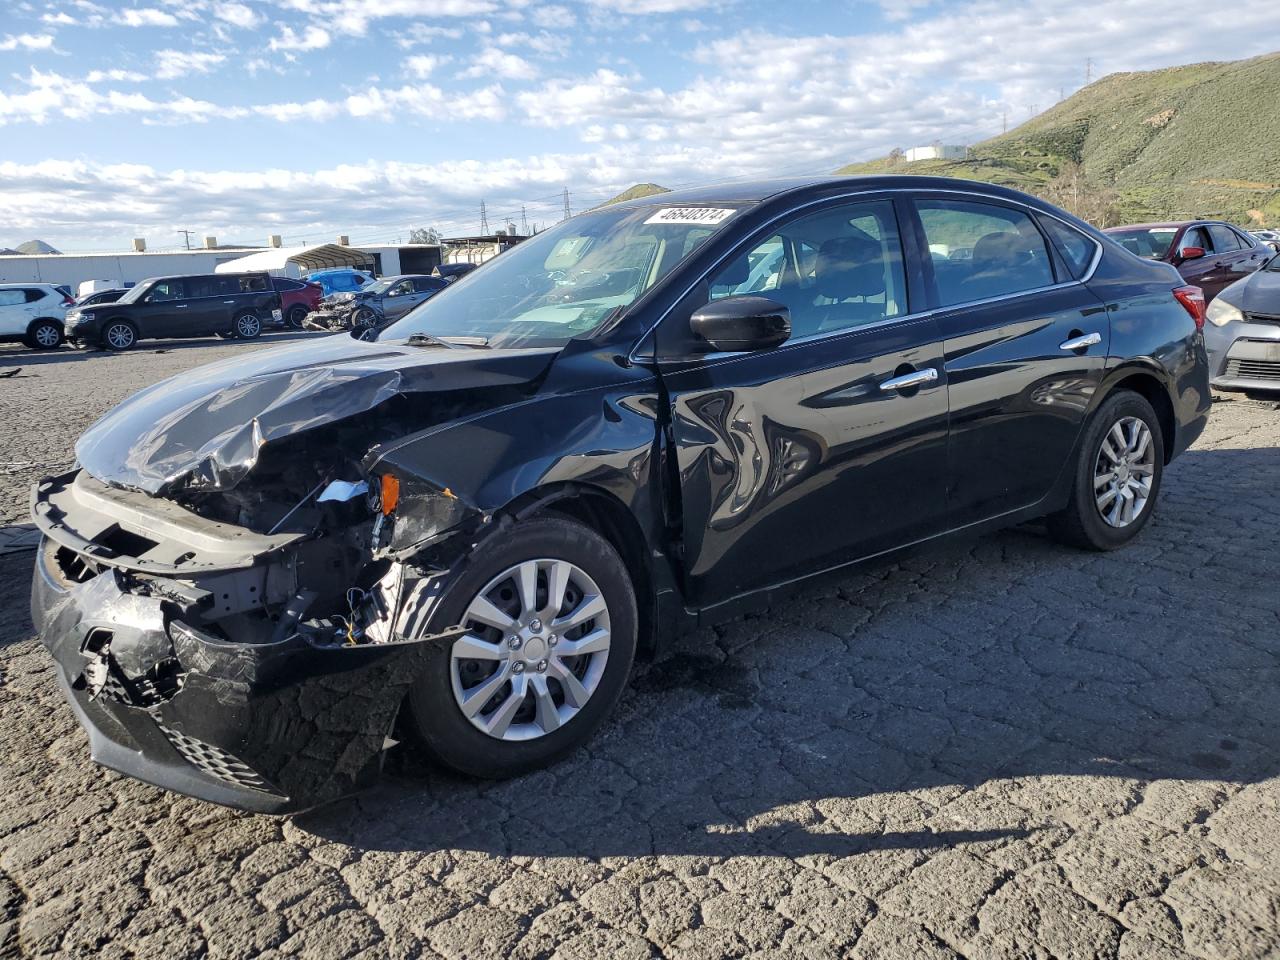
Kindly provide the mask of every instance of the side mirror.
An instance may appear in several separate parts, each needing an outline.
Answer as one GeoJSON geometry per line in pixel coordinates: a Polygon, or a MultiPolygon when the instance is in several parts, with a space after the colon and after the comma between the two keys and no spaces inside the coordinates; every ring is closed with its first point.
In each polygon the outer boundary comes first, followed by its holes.
{"type": "Polygon", "coordinates": [[[789,310],[786,306],[764,297],[744,295],[714,301],[695,310],[690,319],[690,326],[693,332],[719,351],[731,352],[769,349],[784,343],[791,334],[789,310]]]}
{"type": "Polygon", "coordinates": [[[1207,252],[1203,248],[1194,246],[1185,246],[1179,251],[1179,255],[1182,260],[1188,260],[1203,258],[1207,252]]]}

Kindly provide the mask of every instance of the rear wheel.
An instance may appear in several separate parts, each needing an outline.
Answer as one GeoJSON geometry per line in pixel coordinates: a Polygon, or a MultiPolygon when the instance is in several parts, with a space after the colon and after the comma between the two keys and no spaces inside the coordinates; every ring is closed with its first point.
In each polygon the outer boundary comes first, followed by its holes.
{"type": "Polygon", "coordinates": [[[287,327],[294,329],[302,329],[304,321],[308,313],[307,307],[298,304],[291,307],[287,313],[286,318],[287,327]]]}
{"type": "Polygon", "coordinates": [[[1140,395],[1123,389],[1105,400],[1093,416],[1083,435],[1068,507],[1048,519],[1049,531],[1058,540],[1084,549],[1111,550],[1128,543],[1147,524],[1155,508],[1164,466],[1164,442],[1158,418],[1149,402],[1140,395]]]}
{"type": "Polygon", "coordinates": [[[235,318],[233,331],[236,338],[248,340],[257,338],[261,332],[261,322],[258,316],[252,312],[245,312],[235,318]]]}
{"type": "Polygon", "coordinates": [[[551,763],[583,744],[614,708],[629,675],[637,643],[636,599],[627,570],[611,545],[592,530],[574,521],[537,517],[514,526],[509,533],[480,545],[440,594],[425,622],[433,633],[461,623],[468,631],[462,638],[430,651],[428,670],[407,696],[406,727],[435,759],[460,772],[488,778],[510,777],[551,763]]]}
{"type": "Polygon", "coordinates": [[[41,350],[52,350],[60,346],[64,340],[64,329],[62,324],[54,320],[46,318],[41,318],[33,322],[28,329],[25,344],[32,349],[41,350]]]}
{"type": "Polygon", "coordinates": [[[111,320],[105,326],[102,332],[102,344],[106,349],[119,352],[130,349],[136,344],[138,337],[137,329],[132,322],[125,320],[111,320]]]}

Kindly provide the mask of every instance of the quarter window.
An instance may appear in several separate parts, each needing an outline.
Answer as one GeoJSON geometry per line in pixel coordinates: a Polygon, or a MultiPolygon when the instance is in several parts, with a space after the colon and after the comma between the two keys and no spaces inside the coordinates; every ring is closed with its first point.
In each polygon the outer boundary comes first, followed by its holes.
{"type": "Polygon", "coordinates": [[[1049,286],[1055,282],[1051,259],[1043,236],[1028,214],[1011,208],[967,201],[921,200],[916,203],[928,246],[941,307],[1025,292],[1049,286]]]}
{"type": "Polygon", "coordinates": [[[901,244],[892,202],[871,201],[839,206],[795,220],[748,251],[734,257],[710,279],[710,299],[751,294],[764,296],[789,307],[793,338],[848,329],[903,315],[906,311],[906,286],[901,244]]]}
{"type": "Polygon", "coordinates": [[[1040,222],[1053,241],[1074,278],[1079,279],[1085,275],[1094,258],[1096,251],[1095,241],[1078,230],[1051,216],[1041,216],[1040,222]]]}

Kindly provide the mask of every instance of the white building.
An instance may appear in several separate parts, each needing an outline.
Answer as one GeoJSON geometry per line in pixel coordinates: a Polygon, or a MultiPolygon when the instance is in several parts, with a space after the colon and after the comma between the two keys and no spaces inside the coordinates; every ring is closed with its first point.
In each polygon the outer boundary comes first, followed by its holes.
{"type": "Polygon", "coordinates": [[[935,143],[931,145],[912,147],[905,151],[904,158],[907,162],[935,159],[952,160],[960,160],[965,159],[968,153],[968,147],[964,145],[950,145],[935,143]]]}
{"type": "MultiPolygon", "coordinates": [[[[111,286],[128,286],[151,277],[215,273],[226,264],[252,256],[264,256],[279,267],[245,266],[237,269],[266,269],[274,275],[297,277],[308,270],[320,269],[327,265],[346,265],[340,260],[358,260],[379,275],[394,275],[402,273],[429,273],[445,259],[439,244],[370,245],[357,248],[331,244],[307,248],[284,248],[278,246],[279,238],[273,237],[269,247],[219,247],[211,241],[205,249],[165,252],[136,251],[117,253],[11,255],[0,256],[0,283],[42,282],[69,286],[75,291],[83,281],[104,281],[111,286]],[[305,270],[299,268],[306,261],[305,250],[331,249],[348,253],[347,258],[312,258],[317,261],[305,270]],[[302,259],[290,259],[301,251],[302,259]]],[[[140,240],[134,245],[146,247],[140,240]]]]}

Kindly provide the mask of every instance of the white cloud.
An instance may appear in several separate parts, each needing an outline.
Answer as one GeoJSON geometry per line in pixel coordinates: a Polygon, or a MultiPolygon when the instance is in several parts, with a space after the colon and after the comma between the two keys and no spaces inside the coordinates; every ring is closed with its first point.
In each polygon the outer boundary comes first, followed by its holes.
{"type": "Polygon", "coordinates": [[[427,79],[439,66],[451,58],[434,55],[415,55],[406,58],[404,62],[405,71],[420,79],[427,79]]]}
{"type": "Polygon", "coordinates": [[[542,30],[536,34],[524,32],[509,32],[498,35],[494,40],[498,45],[505,47],[522,46],[545,56],[567,56],[572,43],[569,37],[542,30]]]}
{"type": "Polygon", "coordinates": [[[141,93],[127,93],[116,90],[100,91],[87,81],[32,69],[26,80],[28,90],[14,94],[0,92],[0,125],[15,122],[43,123],[59,117],[77,121],[100,115],[134,114],[144,123],[205,122],[214,117],[235,118],[246,114],[242,108],[220,106],[210,102],[183,96],[164,100],[156,100],[141,93]]]}
{"type": "Polygon", "coordinates": [[[717,5],[717,0],[586,0],[587,5],[598,9],[628,15],[644,15],[678,13],[704,9],[717,5]]]}
{"type": "Polygon", "coordinates": [[[495,77],[516,80],[529,80],[537,76],[537,70],[531,63],[519,56],[493,47],[487,47],[472,59],[472,64],[462,75],[468,77],[495,77]]]}
{"type": "Polygon", "coordinates": [[[176,26],[179,22],[177,17],[165,11],[155,8],[130,8],[123,11],[120,22],[129,27],[164,26],[176,26]]]}
{"type": "Polygon", "coordinates": [[[6,35],[0,42],[0,51],[13,51],[19,49],[31,51],[52,49],[54,38],[51,34],[36,35],[24,33],[17,35],[6,35]]]}
{"type": "Polygon", "coordinates": [[[534,24],[542,28],[561,29],[573,26],[577,19],[572,10],[565,6],[554,4],[536,5],[530,15],[530,18],[534,24]]]}
{"type": "Polygon", "coordinates": [[[209,73],[215,67],[225,61],[225,54],[190,52],[168,49],[159,51],[155,55],[157,68],[155,76],[159,79],[171,79],[188,75],[209,73]]]}
{"type": "Polygon", "coordinates": [[[310,51],[328,47],[331,41],[330,35],[326,30],[314,25],[309,25],[300,33],[296,32],[293,28],[287,25],[282,25],[280,36],[270,39],[269,48],[273,51],[310,51]]]}
{"type": "Polygon", "coordinates": [[[397,45],[406,49],[421,45],[428,45],[437,40],[445,39],[454,40],[460,39],[463,35],[463,29],[456,27],[444,27],[412,22],[407,28],[398,29],[390,33],[397,45]]]}
{"type": "Polygon", "coordinates": [[[214,17],[235,27],[246,28],[256,26],[261,19],[258,13],[245,4],[237,2],[228,2],[224,3],[215,3],[213,9],[214,17]]]}
{"type": "Polygon", "coordinates": [[[47,13],[42,15],[40,19],[45,23],[62,26],[68,26],[77,24],[76,19],[72,17],[64,11],[60,11],[56,13],[47,13]]]}
{"type": "Polygon", "coordinates": [[[146,74],[120,69],[113,69],[105,71],[97,70],[90,71],[84,78],[86,83],[99,83],[107,81],[122,82],[142,82],[150,78],[146,74]]]}

